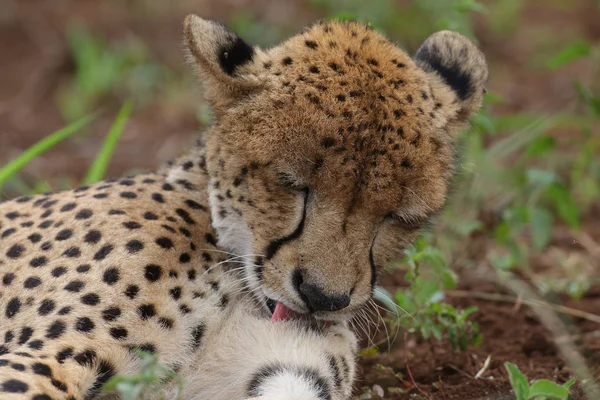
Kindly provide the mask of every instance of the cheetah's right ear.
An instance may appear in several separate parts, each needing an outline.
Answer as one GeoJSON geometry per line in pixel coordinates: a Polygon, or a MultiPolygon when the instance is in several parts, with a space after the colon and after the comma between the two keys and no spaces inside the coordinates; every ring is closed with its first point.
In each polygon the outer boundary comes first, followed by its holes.
{"type": "Polygon", "coordinates": [[[457,32],[449,31],[439,31],[428,37],[417,52],[414,58],[416,62],[422,69],[436,77],[438,81],[448,86],[453,92],[459,107],[459,118],[467,118],[472,113],[478,110],[481,104],[488,76],[488,67],[484,55],[472,41],[457,32]]]}
{"type": "Polygon", "coordinates": [[[208,100],[216,106],[224,106],[231,101],[260,87],[260,83],[257,77],[249,73],[248,68],[252,63],[258,49],[248,44],[240,37],[223,25],[217,22],[205,20],[193,14],[187,16],[184,23],[184,34],[187,47],[192,62],[195,66],[206,89],[208,100]]]}

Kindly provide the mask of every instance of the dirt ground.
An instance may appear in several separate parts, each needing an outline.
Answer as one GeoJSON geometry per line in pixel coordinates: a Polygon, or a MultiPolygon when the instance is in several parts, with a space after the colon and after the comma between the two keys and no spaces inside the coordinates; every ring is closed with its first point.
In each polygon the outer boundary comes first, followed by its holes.
{"type": "MultiPolygon", "coordinates": [[[[212,1],[205,0],[168,2],[92,0],[7,0],[0,10],[0,146],[0,165],[11,159],[49,132],[65,125],[55,104],[56,91],[73,75],[74,65],[66,49],[64,27],[67,21],[76,18],[83,19],[92,31],[115,41],[133,35],[143,40],[156,60],[179,72],[186,70],[181,53],[181,20],[190,11],[210,18],[223,19],[240,7],[250,8],[266,24],[283,25],[292,32],[321,15],[302,1],[236,0],[212,1]]],[[[460,307],[477,306],[479,310],[472,319],[479,324],[484,339],[482,344],[465,352],[454,352],[448,344],[421,340],[401,334],[390,348],[383,347],[380,354],[363,358],[360,363],[360,375],[356,395],[364,389],[379,385],[385,392],[384,398],[402,399],[425,398],[449,400],[500,399],[513,398],[503,364],[507,361],[516,363],[529,378],[547,378],[564,383],[573,375],[561,352],[553,333],[544,327],[535,313],[524,304],[485,297],[511,294],[498,284],[486,282],[464,273],[457,290],[449,292],[450,303],[460,307]],[[488,356],[492,359],[484,373],[475,378],[488,356]],[[390,394],[389,388],[401,388],[403,393],[390,394]]],[[[572,87],[572,77],[576,75],[584,78],[589,71],[579,63],[555,73],[540,71],[525,65],[528,58],[535,56],[532,25],[560,32],[565,40],[574,35],[582,35],[593,41],[600,41],[600,11],[595,1],[573,1],[570,9],[546,7],[546,2],[532,0],[525,9],[519,27],[504,37],[492,34],[486,25],[475,22],[476,33],[492,67],[490,89],[503,95],[508,101],[495,112],[521,110],[542,111],[548,115],[565,107],[576,95],[572,87]]],[[[160,98],[149,102],[134,113],[108,171],[108,176],[117,176],[134,168],[152,168],[182,151],[201,129],[192,106],[173,107],[160,98]]],[[[122,99],[109,98],[102,100],[106,112],[85,134],[62,144],[27,167],[24,178],[43,177],[55,182],[60,177],[67,177],[73,181],[82,177],[100,145],[122,99]]],[[[596,377],[600,372],[600,323],[562,313],[571,338],[596,377]]],[[[600,313],[600,287],[593,287],[580,302],[560,297],[552,300],[572,309],[600,313]]],[[[567,232],[555,231],[552,245],[568,252],[581,251],[567,232]]],[[[585,233],[596,243],[600,243],[599,208],[587,217],[585,233]]],[[[387,276],[384,283],[388,289],[395,290],[403,284],[399,276],[387,276]]],[[[543,258],[531,261],[537,271],[551,269],[543,258]]],[[[578,388],[572,395],[573,400],[586,398],[578,388]]],[[[192,88],[187,95],[199,99],[200,90],[192,88]]],[[[485,247],[486,243],[474,241],[472,245],[485,247]]]]}

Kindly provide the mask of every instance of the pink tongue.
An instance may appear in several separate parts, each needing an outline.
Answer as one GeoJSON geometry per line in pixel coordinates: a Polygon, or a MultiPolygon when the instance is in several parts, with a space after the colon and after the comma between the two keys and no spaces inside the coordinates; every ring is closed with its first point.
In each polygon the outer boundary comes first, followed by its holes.
{"type": "Polygon", "coordinates": [[[275,309],[272,316],[271,321],[278,321],[287,319],[291,317],[291,315],[292,311],[288,308],[281,302],[277,302],[276,305],[275,309]]]}
{"type": "MultiPolygon", "coordinates": [[[[296,312],[288,308],[281,302],[277,302],[275,309],[272,316],[271,321],[278,321],[291,319],[296,318],[302,317],[296,312]]],[[[327,328],[331,327],[333,323],[330,321],[324,321],[324,326],[327,328]]]]}

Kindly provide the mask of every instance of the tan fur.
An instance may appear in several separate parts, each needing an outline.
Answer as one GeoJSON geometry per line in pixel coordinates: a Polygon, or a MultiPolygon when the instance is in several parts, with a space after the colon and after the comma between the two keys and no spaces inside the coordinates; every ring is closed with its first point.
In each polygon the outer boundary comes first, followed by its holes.
{"type": "MultiPolygon", "coordinates": [[[[454,168],[454,143],[458,132],[480,105],[487,75],[485,61],[476,46],[458,34],[442,31],[428,38],[414,60],[378,33],[358,23],[321,22],[268,51],[248,45],[222,25],[191,16],[186,19],[184,31],[190,59],[199,74],[216,117],[202,144],[157,173],[110,181],[61,193],[20,198],[0,204],[0,395],[1,399],[96,398],[102,385],[111,375],[137,373],[140,363],[132,349],[140,348],[156,352],[161,363],[179,372],[188,383],[185,399],[240,399],[248,396],[281,400],[348,397],[353,386],[356,339],[347,326],[349,320],[372,296],[375,269],[397,260],[423,224],[442,208],[454,168]],[[299,289],[301,283],[316,286],[328,297],[350,296],[350,303],[333,312],[327,306],[312,315],[336,324],[321,330],[303,322],[269,322],[268,298],[300,312],[312,311],[299,289]]],[[[173,381],[164,385],[174,391],[173,381]]]]}

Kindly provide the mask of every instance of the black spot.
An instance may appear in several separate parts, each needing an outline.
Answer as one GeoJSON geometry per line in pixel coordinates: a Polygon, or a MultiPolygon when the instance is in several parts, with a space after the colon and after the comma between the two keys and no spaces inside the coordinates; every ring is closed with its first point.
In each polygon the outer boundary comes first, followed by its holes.
{"type": "Polygon", "coordinates": [[[187,253],[182,253],[179,258],[179,261],[182,263],[186,263],[190,262],[191,258],[191,256],[187,253]]]}
{"type": "Polygon", "coordinates": [[[81,297],[81,302],[86,305],[94,306],[100,303],[101,300],[99,296],[95,293],[87,293],[81,297]]]}
{"type": "Polygon", "coordinates": [[[95,398],[97,393],[101,390],[105,383],[109,380],[115,375],[115,371],[113,366],[108,361],[102,360],[98,363],[97,375],[95,380],[92,385],[88,390],[86,395],[86,399],[95,398]]]}
{"type": "Polygon", "coordinates": [[[200,346],[203,335],[204,335],[205,327],[203,324],[198,325],[192,329],[191,335],[191,339],[192,349],[195,350],[199,348],[200,346]]]}
{"type": "Polygon", "coordinates": [[[125,211],[112,209],[108,211],[108,215],[123,215],[126,213],[124,212],[125,211]]]}
{"type": "Polygon", "coordinates": [[[313,49],[313,50],[318,48],[318,45],[315,41],[311,40],[307,40],[306,39],[305,44],[308,48],[313,49]]]}
{"type": "Polygon", "coordinates": [[[187,224],[195,224],[195,222],[191,217],[189,213],[186,210],[179,208],[176,210],[177,215],[183,219],[187,224]]]}
{"type": "Polygon", "coordinates": [[[87,264],[82,264],[84,265],[79,265],[76,269],[77,272],[80,273],[86,273],[90,270],[91,266],[87,264]]]}
{"type": "Polygon", "coordinates": [[[2,384],[2,391],[8,393],[25,393],[28,391],[29,387],[26,383],[16,379],[9,379],[2,384]]]}
{"type": "Polygon", "coordinates": [[[19,217],[19,213],[17,212],[10,212],[5,215],[7,219],[13,220],[19,217]]]}
{"type": "Polygon", "coordinates": [[[86,219],[90,218],[93,214],[93,213],[91,209],[83,209],[79,211],[75,216],[76,219],[86,219]]]}
{"type": "Polygon", "coordinates": [[[164,328],[169,330],[173,328],[174,322],[173,320],[168,318],[162,317],[161,316],[158,320],[159,325],[164,328]]]}
{"type": "Polygon", "coordinates": [[[115,339],[119,340],[126,339],[128,335],[128,334],[127,330],[123,327],[114,327],[110,329],[110,335],[115,339]]]}
{"type": "Polygon", "coordinates": [[[76,203],[71,202],[64,205],[60,208],[60,212],[67,212],[72,210],[77,207],[76,203]]]}
{"type": "Polygon", "coordinates": [[[98,199],[103,199],[108,197],[108,193],[97,193],[99,194],[95,194],[91,197],[98,199]]]}
{"type": "Polygon", "coordinates": [[[4,286],[8,286],[11,284],[15,277],[16,277],[14,273],[6,273],[3,277],[2,282],[4,286]]]}
{"type": "Polygon", "coordinates": [[[309,72],[314,73],[318,73],[320,72],[318,68],[319,67],[315,67],[317,66],[313,66],[315,65],[309,67],[309,72]]]}
{"type": "Polygon", "coordinates": [[[162,269],[160,266],[151,264],[152,265],[147,265],[145,268],[145,273],[144,275],[147,280],[151,282],[155,282],[161,278],[162,273],[162,269]]]}
{"type": "Polygon", "coordinates": [[[108,284],[111,285],[115,284],[119,280],[120,274],[118,269],[116,268],[109,268],[104,272],[103,277],[103,281],[108,284]]]}
{"type": "Polygon", "coordinates": [[[157,220],[158,218],[158,216],[157,215],[153,213],[148,211],[149,212],[144,213],[144,215],[143,217],[148,220],[157,220]]]}
{"type": "Polygon", "coordinates": [[[76,320],[75,327],[77,331],[86,333],[91,331],[94,329],[95,325],[93,321],[90,318],[86,317],[81,317],[76,320]]]}
{"type": "Polygon", "coordinates": [[[18,343],[19,345],[23,345],[25,343],[30,339],[34,332],[32,328],[28,327],[24,327],[21,331],[21,332],[18,339],[18,343]]]}
{"type": "Polygon", "coordinates": [[[68,389],[67,385],[63,382],[55,379],[51,379],[51,382],[53,386],[61,391],[66,393],[68,389]]]}
{"type": "Polygon", "coordinates": [[[46,333],[46,338],[51,339],[55,339],[60,337],[64,332],[66,328],[66,324],[62,321],[61,320],[57,320],[49,327],[46,333]]]}
{"type": "Polygon", "coordinates": [[[124,226],[128,229],[134,230],[132,229],[138,229],[142,227],[142,225],[138,223],[133,221],[128,221],[130,222],[124,222],[123,225],[124,226]]]}
{"type": "Polygon", "coordinates": [[[80,249],[76,247],[71,247],[63,252],[63,255],[70,258],[75,258],[80,257],[81,253],[80,249]]]}
{"type": "Polygon", "coordinates": [[[4,341],[5,343],[9,343],[14,339],[14,335],[12,331],[6,331],[4,337],[4,341]]]}
{"type": "Polygon", "coordinates": [[[69,347],[58,352],[55,357],[58,362],[62,364],[66,359],[72,357],[73,353],[73,349],[69,347]]]}
{"type": "Polygon", "coordinates": [[[53,269],[51,273],[52,275],[53,276],[57,278],[63,275],[67,272],[67,268],[63,267],[57,267],[53,269]]]}
{"type": "Polygon", "coordinates": [[[39,226],[40,228],[45,229],[51,226],[54,222],[55,221],[49,220],[42,222],[39,226]]]}
{"type": "Polygon", "coordinates": [[[29,234],[28,239],[33,243],[39,243],[37,242],[41,241],[42,237],[40,234],[35,233],[30,235],[29,234]]]}
{"type": "Polygon", "coordinates": [[[119,182],[119,185],[126,186],[133,186],[135,183],[135,181],[130,179],[124,179],[119,182]]]}
{"type": "Polygon", "coordinates": [[[213,236],[210,232],[205,234],[205,241],[210,244],[216,247],[217,246],[217,242],[214,236],[213,236]]]}
{"type": "Polygon", "coordinates": [[[42,283],[41,279],[38,277],[30,277],[26,279],[24,283],[24,288],[28,289],[32,289],[38,286],[42,283]]]}
{"type": "Polygon", "coordinates": [[[181,313],[184,315],[187,314],[191,313],[192,310],[186,305],[185,304],[181,304],[179,308],[181,313]]]}
{"type": "Polygon", "coordinates": [[[132,192],[121,192],[120,195],[121,198],[129,199],[133,199],[138,197],[137,196],[136,193],[132,192]]]}
{"type": "Polygon", "coordinates": [[[193,200],[189,199],[187,199],[186,201],[185,199],[185,204],[192,209],[206,211],[206,207],[200,204],[193,200]]]}
{"type": "Polygon", "coordinates": [[[166,191],[171,191],[173,190],[173,186],[172,185],[168,183],[164,183],[162,186],[162,189],[166,191]]]}
{"type": "Polygon", "coordinates": [[[286,57],[282,60],[282,64],[287,66],[292,64],[293,61],[291,57],[286,57]]]}
{"type": "Polygon", "coordinates": [[[401,162],[401,166],[408,169],[412,168],[412,166],[411,162],[407,159],[403,159],[401,162]]]}
{"type": "Polygon", "coordinates": [[[100,232],[96,230],[92,230],[88,232],[84,238],[84,242],[87,243],[92,244],[96,244],[100,241],[102,236],[100,232]]]}
{"type": "Polygon", "coordinates": [[[30,342],[29,342],[28,346],[29,348],[35,350],[39,350],[43,348],[44,342],[40,340],[34,340],[30,342]]]}
{"type": "Polygon", "coordinates": [[[5,238],[11,235],[16,232],[16,229],[14,228],[9,228],[2,232],[1,237],[4,238],[5,238]]]}
{"type": "Polygon", "coordinates": [[[180,299],[182,291],[181,287],[175,287],[169,291],[169,293],[173,299],[178,300],[180,299]]]}
{"type": "Polygon", "coordinates": [[[12,363],[11,366],[14,370],[21,371],[21,372],[25,370],[25,365],[18,363],[12,363]]]}
{"type": "Polygon", "coordinates": [[[6,256],[10,258],[15,259],[21,256],[25,249],[22,245],[16,244],[12,246],[11,246],[8,251],[7,250],[6,256]]]}
{"type": "Polygon", "coordinates": [[[137,253],[143,249],[144,247],[143,243],[138,240],[131,240],[126,244],[126,248],[129,253],[132,254],[137,253]]]}
{"type": "Polygon", "coordinates": [[[183,227],[180,227],[179,230],[183,235],[187,237],[191,237],[191,232],[187,229],[183,227]]]}
{"type": "Polygon", "coordinates": [[[138,307],[138,313],[141,319],[144,320],[151,318],[156,315],[156,310],[154,305],[152,304],[144,304],[138,307]]]}
{"type": "Polygon", "coordinates": [[[90,349],[86,349],[73,357],[76,362],[81,365],[91,365],[94,361],[96,359],[97,355],[95,351],[90,349]]]}
{"type": "Polygon", "coordinates": [[[77,280],[69,282],[66,286],[65,284],[64,290],[71,292],[80,292],[85,285],[85,283],[81,281],[77,280]]]}
{"type": "Polygon", "coordinates": [[[6,308],[5,313],[6,318],[11,318],[18,313],[21,307],[21,301],[16,297],[10,300],[7,304],[6,308]]]}
{"type": "Polygon", "coordinates": [[[156,244],[165,249],[170,249],[174,247],[172,240],[166,237],[161,237],[155,240],[156,244]]]}
{"type": "Polygon", "coordinates": [[[94,260],[98,260],[97,261],[105,259],[111,252],[113,250],[113,246],[111,245],[104,245],[94,256],[94,260]]]}
{"type": "Polygon", "coordinates": [[[50,250],[53,246],[51,242],[44,242],[40,247],[41,250],[44,251],[50,250]]]}
{"type": "Polygon", "coordinates": [[[48,315],[50,313],[55,309],[56,305],[54,301],[49,299],[44,299],[40,305],[38,309],[38,314],[42,316],[48,315]]]}
{"type": "Polygon", "coordinates": [[[70,313],[71,309],[71,307],[70,306],[66,306],[62,308],[56,313],[59,315],[68,315],[70,313]]]}
{"type": "Polygon", "coordinates": [[[45,364],[37,362],[38,363],[34,363],[31,367],[33,372],[36,374],[48,377],[52,377],[52,371],[50,367],[45,364]]]}
{"type": "Polygon", "coordinates": [[[121,314],[121,310],[117,307],[110,307],[104,310],[103,309],[102,315],[103,319],[110,322],[116,320],[121,314]]]}
{"type": "Polygon", "coordinates": [[[161,203],[165,203],[164,198],[161,193],[153,193],[151,197],[154,201],[161,203]]]}
{"type": "Polygon", "coordinates": [[[188,280],[193,281],[196,279],[196,271],[194,270],[188,270],[187,272],[188,280]]]}

